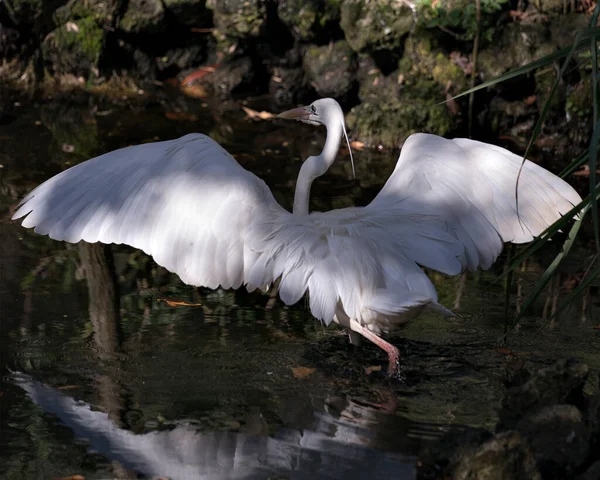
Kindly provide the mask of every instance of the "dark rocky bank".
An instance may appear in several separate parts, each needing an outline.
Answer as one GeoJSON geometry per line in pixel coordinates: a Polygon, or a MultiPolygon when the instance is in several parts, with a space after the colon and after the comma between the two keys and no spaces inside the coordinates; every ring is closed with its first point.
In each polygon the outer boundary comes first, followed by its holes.
{"type": "Polygon", "coordinates": [[[435,447],[423,453],[419,465],[419,479],[424,480],[451,478],[457,480],[596,480],[600,478],[600,393],[590,380],[588,367],[580,362],[563,360],[536,371],[521,370],[510,381],[504,397],[495,434],[482,430],[473,430],[461,434],[453,433],[442,439],[435,447]]]}
{"type": "MultiPolygon", "coordinates": [[[[467,133],[469,112],[466,98],[439,104],[469,87],[473,69],[474,39],[479,38],[476,81],[485,81],[569,45],[590,19],[590,2],[483,0],[478,23],[473,0],[300,0],[6,0],[0,3],[0,82],[6,87],[0,97],[6,101],[8,90],[62,89],[75,86],[85,89],[137,87],[151,93],[183,79],[198,86],[189,93],[217,101],[268,93],[275,110],[323,96],[336,97],[349,112],[348,123],[354,137],[370,144],[396,145],[416,130],[446,135],[467,133]]],[[[477,95],[472,110],[472,125],[485,137],[503,136],[523,147],[557,74],[558,67],[523,76],[477,95]]],[[[560,83],[538,147],[559,152],[587,143],[591,105],[590,76],[585,64],[574,63],[560,83]]]]}

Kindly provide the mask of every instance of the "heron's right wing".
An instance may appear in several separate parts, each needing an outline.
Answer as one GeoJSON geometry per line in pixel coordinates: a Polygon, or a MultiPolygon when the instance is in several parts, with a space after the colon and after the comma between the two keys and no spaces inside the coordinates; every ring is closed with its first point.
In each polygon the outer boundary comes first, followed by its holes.
{"type": "Polygon", "coordinates": [[[35,227],[36,233],[49,235],[53,239],[75,243],[80,241],[125,244],[138,248],[151,255],[158,264],[179,275],[185,283],[198,286],[236,288],[247,281],[250,270],[259,255],[247,246],[257,241],[251,236],[269,236],[262,228],[275,217],[289,215],[276,201],[264,182],[240,166],[232,156],[213,140],[203,134],[190,134],[178,139],[123,148],[89,160],[60,173],[39,186],[26,196],[15,213],[13,219],[24,217],[23,227],[35,227]]]}

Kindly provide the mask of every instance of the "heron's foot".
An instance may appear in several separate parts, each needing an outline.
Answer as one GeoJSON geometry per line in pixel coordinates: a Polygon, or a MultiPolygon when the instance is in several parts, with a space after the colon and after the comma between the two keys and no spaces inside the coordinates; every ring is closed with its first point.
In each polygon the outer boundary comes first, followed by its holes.
{"type": "Polygon", "coordinates": [[[388,369],[387,374],[389,378],[400,378],[400,357],[399,350],[394,345],[388,344],[391,348],[389,350],[385,349],[388,354],[388,369]]]}
{"type": "Polygon", "coordinates": [[[398,348],[386,341],[370,330],[363,326],[355,322],[352,326],[353,330],[356,331],[376,345],[386,352],[388,356],[388,371],[387,373],[389,378],[395,377],[399,379],[400,355],[398,348]]]}

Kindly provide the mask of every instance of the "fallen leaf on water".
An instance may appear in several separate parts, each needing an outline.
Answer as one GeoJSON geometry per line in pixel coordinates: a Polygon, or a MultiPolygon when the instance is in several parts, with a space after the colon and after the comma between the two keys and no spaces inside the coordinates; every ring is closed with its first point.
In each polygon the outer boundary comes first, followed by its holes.
{"type": "Polygon", "coordinates": [[[249,118],[254,119],[259,119],[266,120],[271,119],[275,117],[275,114],[265,111],[258,111],[242,106],[242,108],[249,118]]]}
{"type": "Polygon", "coordinates": [[[357,141],[353,141],[349,143],[351,147],[352,148],[358,151],[362,150],[364,148],[365,144],[364,142],[357,141]]]}
{"type": "Polygon", "coordinates": [[[181,86],[189,86],[195,81],[203,77],[209,73],[214,73],[219,64],[214,64],[212,65],[204,66],[199,68],[188,75],[180,82],[181,86]]]}
{"type": "Polygon", "coordinates": [[[366,374],[369,375],[374,372],[378,372],[381,371],[382,367],[379,365],[375,365],[373,366],[369,366],[364,368],[366,374]]]}
{"type": "Polygon", "coordinates": [[[80,30],[77,24],[73,22],[70,21],[65,24],[66,31],[69,32],[79,33],[80,30]]]}
{"type": "Polygon", "coordinates": [[[513,354],[513,351],[511,349],[500,347],[494,348],[494,350],[497,353],[505,355],[509,355],[513,354]]]}
{"type": "Polygon", "coordinates": [[[170,120],[181,121],[196,121],[199,119],[196,115],[184,112],[165,112],[165,116],[170,120]]]}
{"type": "Polygon", "coordinates": [[[157,299],[158,302],[163,301],[168,304],[168,305],[173,307],[182,306],[194,306],[194,307],[198,306],[202,306],[202,304],[198,303],[189,303],[191,302],[173,300],[162,298],[157,299]]]}
{"type": "Polygon", "coordinates": [[[208,97],[209,93],[207,89],[202,85],[198,84],[191,84],[193,85],[181,86],[181,92],[190,97],[200,99],[204,99],[208,97]]]}
{"type": "Polygon", "coordinates": [[[77,385],[64,385],[66,386],[62,386],[58,387],[58,390],[64,390],[73,389],[77,388],[77,385]]]}
{"type": "Polygon", "coordinates": [[[315,372],[316,370],[315,368],[301,367],[291,367],[292,371],[295,378],[303,378],[315,372]]]}
{"type": "MultiPolygon", "coordinates": [[[[590,168],[587,164],[583,166],[583,168],[577,171],[572,174],[573,176],[588,177],[589,177],[590,173],[590,168]]],[[[600,170],[597,170],[597,173],[600,173],[600,170]]]]}

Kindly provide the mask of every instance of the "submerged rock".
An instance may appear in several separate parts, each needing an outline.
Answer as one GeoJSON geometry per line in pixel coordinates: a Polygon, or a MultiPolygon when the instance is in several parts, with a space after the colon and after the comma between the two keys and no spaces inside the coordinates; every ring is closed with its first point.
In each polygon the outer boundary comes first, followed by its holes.
{"type": "Polygon", "coordinates": [[[472,453],[463,457],[455,469],[451,478],[458,480],[540,480],[541,476],[537,470],[535,459],[527,442],[518,432],[508,431],[498,434],[484,443],[472,453]]]}
{"type": "Polygon", "coordinates": [[[589,372],[587,365],[575,360],[561,360],[550,366],[530,374],[528,379],[524,383],[510,387],[507,391],[503,400],[503,407],[499,414],[500,418],[499,429],[510,429],[515,428],[520,420],[527,415],[535,413],[544,407],[560,404],[574,404],[578,407],[583,401],[582,391],[589,372]]]}
{"type": "Polygon", "coordinates": [[[551,475],[555,478],[569,476],[586,461],[589,453],[589,431],[583,420],[583,415],[579,409],[572,405],[552,405],[541,409],[541,410],[522,419],[517,426],[517,430],[528,440],[535,455],[540,471],[547,476],[551,475]]]}
{"type": "Polygon", "coordinates": [[[307,50],[304,56],[304,67],[309,81],[321,97],[332,97],[338,99],[342,99],[351,95],[358,85],[356,76],[357,66],[356,55],[347,42],[342,40],[323,47],[313,47],[307,50]]]}

